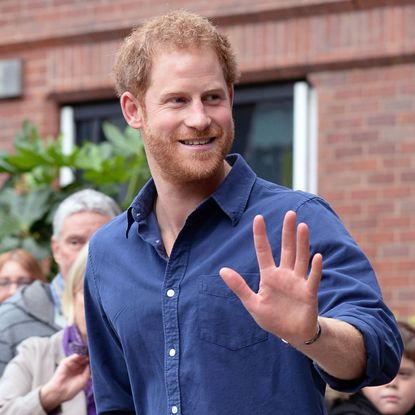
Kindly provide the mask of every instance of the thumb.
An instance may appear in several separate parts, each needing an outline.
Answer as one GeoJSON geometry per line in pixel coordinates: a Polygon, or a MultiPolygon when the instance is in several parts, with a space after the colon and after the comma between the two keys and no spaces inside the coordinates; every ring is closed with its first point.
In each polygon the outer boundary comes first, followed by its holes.
{"type": "Polygon", "coordinates": [[[235,294],[241,301],[244,306],[249,310],[251,304],[255,298],[255,294],[247,284],[240,274],[230,268],[225,267],[220,269],[219,273],[225,283],[235,294]]]}

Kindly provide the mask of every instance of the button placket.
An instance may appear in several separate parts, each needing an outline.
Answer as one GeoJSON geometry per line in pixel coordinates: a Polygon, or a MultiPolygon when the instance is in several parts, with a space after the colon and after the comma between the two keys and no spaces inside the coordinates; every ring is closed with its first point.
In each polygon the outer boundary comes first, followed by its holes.
{"type": "Polygon", "coordinates": [[[179,376],[180,352],[179,322],[178,318],[179,310],[180,285],[187,267],[188,253],[187,247],[183,243],[179,249],[177,240],[176,244],[168,261],[164,282],[163,309],[163,315],[165,342],[165,381],[167,396],[167,414],[179,414],[181,411],[181,400],[179,376]]]}

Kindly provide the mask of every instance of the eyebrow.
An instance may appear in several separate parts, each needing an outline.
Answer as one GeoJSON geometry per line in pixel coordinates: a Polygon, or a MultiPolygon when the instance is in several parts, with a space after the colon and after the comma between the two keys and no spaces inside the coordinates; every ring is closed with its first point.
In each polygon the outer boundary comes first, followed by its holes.
{"type": "MultiPolygon", "coordinates": [[[[161,93],[160,97],[165,97],[181,95],[191,95],[193,94],[184,89],[171,90],[167,90],[161,93]]],[[[206,95],[214,93],[225,93],[226,95],[227,90],[228,89],[221,86],[219,86],[215,87],[215,86],[202,91],[201,95],[206,95]]]]}

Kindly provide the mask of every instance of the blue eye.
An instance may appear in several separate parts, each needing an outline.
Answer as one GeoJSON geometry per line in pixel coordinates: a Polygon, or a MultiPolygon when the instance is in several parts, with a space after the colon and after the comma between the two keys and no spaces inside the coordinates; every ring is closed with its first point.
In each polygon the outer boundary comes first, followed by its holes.
{"type": "Polygon", "coordinates": [[[181,104],[186,102],[185,98],[181,97],[176,97],[171,100],[171,101],[176,104],[181,104]]]}

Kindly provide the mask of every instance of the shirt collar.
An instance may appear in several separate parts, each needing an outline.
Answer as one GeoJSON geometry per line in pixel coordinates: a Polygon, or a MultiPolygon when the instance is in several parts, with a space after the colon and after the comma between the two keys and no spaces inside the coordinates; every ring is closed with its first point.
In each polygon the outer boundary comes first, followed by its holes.
{"type": "Polygon", "coordinates": [[[231,221],[232,225],[236,225],[239,221],[246,207],[247,202],[251,193],[252,188],[256,180],[256,175],[248,165],[241,155],[237,154],[232,154],[227,157],[228,162],[232,167],[232,169],[216,191],[212,194],[211,198],[215,200],[218,205],[231,221]]]}
{"type": "Polygon", "coordinates": [[[154,201],[155,197],[157,193],[154,182],[151,177],[146,184],[145,184],[131,204],[127,211],[127,217],[128,223],[126,231],[126,236],[128,239],[128,234],[131,227],[134,222],[139,222],[145,219],[153,209],[154,201]]]}
{"type": "MultiPolygon", "coordinates": [[[[226,159],[228,163],[233,167],[219,187],[210,197],[215,201],[220,208],[229,218],[234,226],[238,223],[244,211],[253,186],[257,177],[240,154],[229,154],[226,159]]],[[[129,230],[134,222],[140,222],[146,219],[153,209],[154,201],[157,192],[155,186],[153,179],[150,179],[144,186],[138,194],[128,209],[127,214],[128,225],[126,231],[126,237],[128,237],[129,230]]]]}

